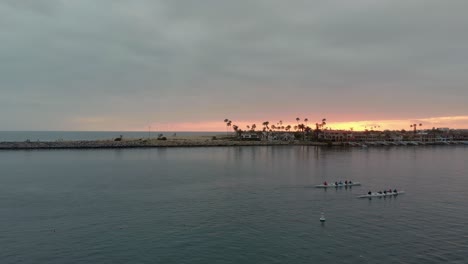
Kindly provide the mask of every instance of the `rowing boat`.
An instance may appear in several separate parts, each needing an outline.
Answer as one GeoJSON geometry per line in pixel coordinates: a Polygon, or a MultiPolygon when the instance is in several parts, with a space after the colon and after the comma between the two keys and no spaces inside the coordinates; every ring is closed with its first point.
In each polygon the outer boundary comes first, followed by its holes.
{"type": "Polygon", "coordinates": [[[397,191],[399,192],[395,192],[379,193],[375,192],[375,193],[368,194],[357,196],[359,198],[367,198],[380,197],[395,196],[406,193],[403,191],[397,191]]]}
{"type": "Polygon", "coordinates": [[[325,184],[315,185],[316,188],[333,188],[346,187],[359,186],[361,185],[360,182],[354,182],[352,183],[346,183],[348,184],[343,183],[339,183],[335,185],[335,183],[324,185],[325,184]]]}

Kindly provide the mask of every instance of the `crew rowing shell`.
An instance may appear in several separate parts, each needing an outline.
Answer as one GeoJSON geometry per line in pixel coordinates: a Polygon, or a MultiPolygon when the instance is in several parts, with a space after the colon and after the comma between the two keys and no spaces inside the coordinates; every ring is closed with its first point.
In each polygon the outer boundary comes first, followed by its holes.
{"type": "Polygon", "coordinates": [[[333,188],[346,187],[359,186],[362,184],[359,182],[354,182],[350,183],[346,183],[348,184],[343,183],[339,183],[337,184],[333,183],[325,185],[326,184],[315,185],[316,188],[333,188]]]}
{"type": "Polygon", "coordinates": [[[406,193],[403,191],[397,191],[399,192],[395,192],[379,193],[375,192],[375,193],[368,194],[357,196],[359,198],[367,198],[380,197],[395,196],[406,193]]]}

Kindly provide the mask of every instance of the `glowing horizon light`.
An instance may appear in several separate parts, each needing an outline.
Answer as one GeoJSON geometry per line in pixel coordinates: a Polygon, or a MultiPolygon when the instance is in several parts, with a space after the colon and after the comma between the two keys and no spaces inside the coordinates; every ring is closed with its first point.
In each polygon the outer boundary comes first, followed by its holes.
{"type": "MultiPolygon", "coordinates": [[[[417,129],[432,129],[433,127],[438,128],[468,129],[468,116],[451,116],[447,117],[431,117],[416,119],[400,119],[378,120],[345,121],[337,122],[333,122],[333,120],[327,120],[326,128],[337,130],[348,130],[353,129],[353,131],[378,130],[399,130],[403,129],[408,130],[412,130],[411,124],[422,124],[421,128],[418,125],[417,129]]],[[[248,130],[247,126],[251,126],[252,124],[256,124],[256,131],[261,131],[263,128],[262,121],[237,121],[233,120],[231,126],[228,128],[222,120],[220,121],[191,122],[169,123],[151,123],[151,127],[156,131],[180,131],[203,132],[233,132],[232,125],[236,125],[243,130],[248,130]]],[[[293,121],[291,122],[283,122],[283,126],[291,125],[291,132],[297,123],[293,121]]],[[[313,129],[315,129],[315,122],[309,121],[307,125],[313,129]]],[[[269,127],[273,125],[277,126],[277,122],[270,122],[269,127]]],[[[140,131],[141,129],[134,129],[134,131],[140,131]]]]}

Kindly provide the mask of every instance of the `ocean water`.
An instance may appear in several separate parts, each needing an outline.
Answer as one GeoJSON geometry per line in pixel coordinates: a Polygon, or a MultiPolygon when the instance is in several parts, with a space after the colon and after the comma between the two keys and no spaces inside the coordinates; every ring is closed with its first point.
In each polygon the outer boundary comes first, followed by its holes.
{"type": "Polygon", "coordinates": [[[0,151],[0,263],[468,263],[468,146],[375,147],[366,149],[277,146],[272,147],[163,148],[145,149],[18,151],[0,151]],[[356,195],[385,188],[405,190],[406,194],[391,198],[357,199],[356,195]],[[312,187],[322,181],[346,180],[361,181],[362,185],[346,189],[317,189],[312,187]],[[322,210],[328,220],[323,224],[318,222],[322,210]]]}
{"type": "Polygon", "coordinates": [[[76,140],[113,140],[121,135],[125,138],[135,138],[133,139],[153,137],[154,138],[161,134],[167,137],[176,133],[176,136],[208,136],[225,135],[226,132],[174,132],[140,131],[89,131],[0,131],[0,142],[8,142],[17,141],[19,142],[28,140],[33,141],[43,141],[76,140]]]}

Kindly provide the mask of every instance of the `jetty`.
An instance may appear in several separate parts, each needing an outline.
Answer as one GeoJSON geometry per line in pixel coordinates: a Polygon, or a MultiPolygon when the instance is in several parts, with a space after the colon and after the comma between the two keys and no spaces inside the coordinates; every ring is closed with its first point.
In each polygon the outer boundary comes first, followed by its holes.
{"type": "Polygon", "coordinates": [[[249,141],[226,139],[212,139],[209,137],[188,137],[184,138],[170,139],[165,140],[149,139],[125,139],[117,141],[113,140],[92,140],[70,141],[34,141],[12,142],[0,142],[0,150],[30,150],[53,149],[107,149],[130,148],[160,148],[183,147],[220,147],[243,146],[286,146],[290,145],[307,146],[326,146],[329,144],[320,142],[286,141],[249,141]]]}
{"type": "Polygon", "coordinates": [[[247,139],[224,135],[216,136],[175,136],[152,138],[125,138],[119,137],[106,140],[67,140],[43,141],[39,140],[33,141],[29,140],[10,142],[0,142],[0,150],[30,150],[53,149],[106,149],[129,148],[160,148],[183,147],[220,147],[243,146],[312,146],[335,147],[359,147],[363,148],[372,147],[400,147],[405,146],[409,147],[435,145],[468,145],[468,141],[421,142],[419,141],[391,141],[331,142],[289,139],[270,137],[266,139],[251,140],[247,139]]]}

